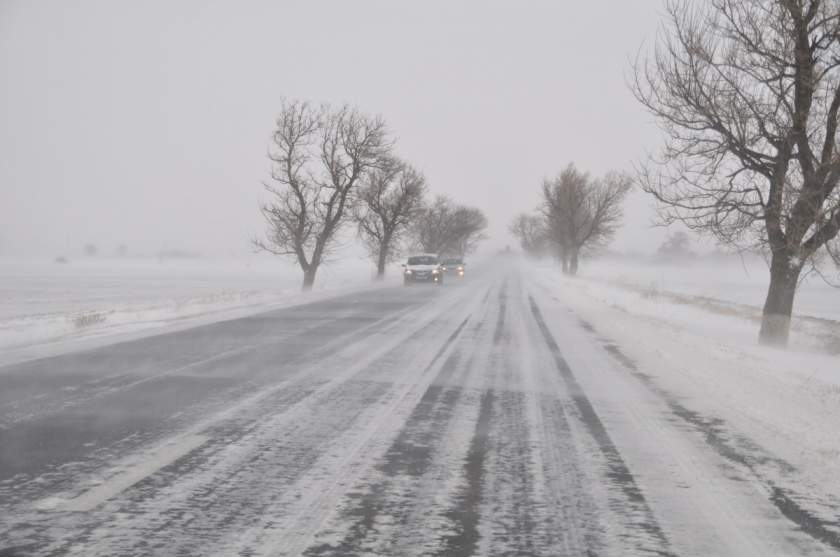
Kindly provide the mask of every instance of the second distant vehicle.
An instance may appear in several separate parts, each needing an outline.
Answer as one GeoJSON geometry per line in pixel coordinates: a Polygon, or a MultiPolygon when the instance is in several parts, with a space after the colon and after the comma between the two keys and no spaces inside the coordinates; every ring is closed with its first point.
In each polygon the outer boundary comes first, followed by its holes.
{"type": "Polygon", "coordinates": [[[404,284],[408,285],[412,283],[421,282],[426,282],[435,283],[439,285],[443,283],[444,274],[437,255],[433,254],[421,254],[408,257],[404,266],[404,284]]]}
{"type": "Polygon", "coordinates": [[[442,271],[446,274],[455,276],[462,279],[465,275],[465,270],[466,264],[462,257],[447,257],[442,260],[441,265],[442,271]]]}

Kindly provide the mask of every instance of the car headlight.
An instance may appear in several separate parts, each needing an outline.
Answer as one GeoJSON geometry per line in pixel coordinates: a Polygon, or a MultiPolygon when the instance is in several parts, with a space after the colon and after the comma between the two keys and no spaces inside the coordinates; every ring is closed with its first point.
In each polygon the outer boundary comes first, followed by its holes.
{"type": "Polygon", "coordinates": [[[442,266],[442,270],[445,271],[447,270],[447,267],[444,266],[443,268],[442,266]]]}
{"type": "Polygon", "coordinates": [[[435,275],[439,273],[440,272],[436,269],[432,271],[432,274],[435,275]]]}
{"type": "Polygon", "coordinates": [[[410,275],[412,274],[412,270],[408,269],[406,269],[405,272],[406,275],[410,275]]]}

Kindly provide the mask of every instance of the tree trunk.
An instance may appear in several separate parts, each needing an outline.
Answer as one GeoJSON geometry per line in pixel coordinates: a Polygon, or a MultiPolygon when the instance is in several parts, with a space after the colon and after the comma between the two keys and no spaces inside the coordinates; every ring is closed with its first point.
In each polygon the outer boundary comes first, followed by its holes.
{"type": "Polygon", "coordinates": [[[304,271],[304,275],[302,287],[302,291],[310,291],[313,287],[317,271],[317,266],[311,265],[306,269],[304,271]]]}
{"type": "Polygon", "coordinates": [[[562,269],[563,274],[568,274],[569,268],[567,251],[562,247],[560,247],[557,252],[557,256],[561,263],[562,269]]]}
{"type": "Polygon", "coordinates": [[[780,253],[774,253],[771,260],[771,279],[763,311],[759,340],[761,344],[779,346],[786,346],[788,342],[793,303],[801,268],[798,263],[792,263],[791,258],[788,254],[780,253]]]}
{"type": "Polygon", "coordinates": [[[577,274],[579,262],[579,250],[576,248],[572,248],[571,251],[569,265],[568,273],[573,276],[577,274]]]}
{"type": "Polygon", "coordinates": [[[385,273],[387,261],[387,251],[384,249],[380,249],[377,261],[377,269],[376,280],[383,280],[385,276],[385,273]]]}

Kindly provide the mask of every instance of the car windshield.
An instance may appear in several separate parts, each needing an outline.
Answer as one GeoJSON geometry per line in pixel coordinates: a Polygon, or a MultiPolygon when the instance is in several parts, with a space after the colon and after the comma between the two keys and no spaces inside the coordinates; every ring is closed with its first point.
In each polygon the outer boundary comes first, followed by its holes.
{"type": "Polygon", "coordinates": [[[443,261],[444,266],[445,265],[462,265],[463,261],[459,258],[448,258],[443,261]]]}
{"type": "Polygon", "coordinates": [[[437,264],[437,258],[433,256],[414,256],[408,258],[408,265],[433,265],[437,264]]]}

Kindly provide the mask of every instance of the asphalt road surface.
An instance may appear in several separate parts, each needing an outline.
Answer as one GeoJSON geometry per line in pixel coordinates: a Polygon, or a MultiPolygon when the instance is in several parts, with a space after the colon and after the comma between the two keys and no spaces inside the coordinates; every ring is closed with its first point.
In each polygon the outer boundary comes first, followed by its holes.
{"type": "Polygon", "coordinates": [[[752,482],[712,446],[695,417],[649,382],[620,351],[563,306],[561,297],[533,283],[523,269],[510,261],[501,268],[473,270],[464,281],[373,290],[248,317],[0,368],[0,555],[583,555],[832,555],[837,549],[752,482]]]}

